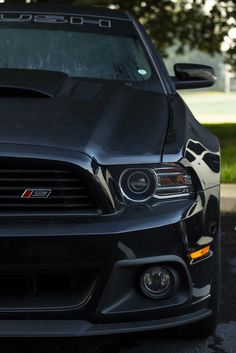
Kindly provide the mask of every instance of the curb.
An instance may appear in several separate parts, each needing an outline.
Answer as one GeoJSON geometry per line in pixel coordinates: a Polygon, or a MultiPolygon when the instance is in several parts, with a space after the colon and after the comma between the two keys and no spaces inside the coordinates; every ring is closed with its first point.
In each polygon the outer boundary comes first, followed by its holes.
{"type": "Polygon", "coordinates": [[[226,213],[236,213],[236,184],[221,184],[221,212],[226,213]]]}

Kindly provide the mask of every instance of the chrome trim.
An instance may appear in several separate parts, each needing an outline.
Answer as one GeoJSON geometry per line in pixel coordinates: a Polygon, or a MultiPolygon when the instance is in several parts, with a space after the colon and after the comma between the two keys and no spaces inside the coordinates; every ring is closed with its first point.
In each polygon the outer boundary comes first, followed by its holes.
{"type": "Polygon", "coordinates": [[[183,198],[187,198],[191,196],[194,196],[194,193],[186,193],[184,194],[173,194],[164,196],[157,194],[156,193],[153,197],[157,199],[168,199],[183,198]]]}

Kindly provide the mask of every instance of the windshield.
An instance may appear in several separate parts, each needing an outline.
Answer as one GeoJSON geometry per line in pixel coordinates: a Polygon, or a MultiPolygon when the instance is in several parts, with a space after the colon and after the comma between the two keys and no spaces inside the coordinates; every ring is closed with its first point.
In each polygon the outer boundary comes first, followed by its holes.
{"type": "Polygon", "coordinates": [[[0,68],[21,69],[29,69],[59,71],[66,73],[71,76],[103,79],[123,81],[142,81],[150,79],[152,75],[152,70],[139,40],[133,37],[81,32],[77,31],[68,31],[41,29],[20,28],[0,28],[0,68]]]}

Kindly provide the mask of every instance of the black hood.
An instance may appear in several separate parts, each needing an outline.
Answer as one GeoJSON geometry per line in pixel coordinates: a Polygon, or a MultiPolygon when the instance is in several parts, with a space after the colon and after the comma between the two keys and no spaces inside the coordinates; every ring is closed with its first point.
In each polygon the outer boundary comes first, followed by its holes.
{"type": "MultiPolygon", "coordinates": [[[[102,164],[123,164],[127,162],[142,163],[144,158],[147,163],[159,162],[164,144],[168,120],[168,104],[166,95],[130,87],[124,84],[118,84],[84,80],[71,79],[64,75],[59,75],[54,81],[55,86],[53,89],[50,79],[47,87],[45,77],[34,81],[32,90],[44,92],[45,98],[32,96],[28,96],[32,85],[25,82],[23,89],[27,91],[26,95],[18,96],[18,92],[10,93],[6,96],[0,94],[0,143],[7,144],[49,147],[66,149],[84,153],[95,159],[102,164]]],[[[22,82],[11,82],[8,87],[22,87],[22,82]]],[[[4,86],[8,85],[5,79],[4,86]]],[[[19,79],[24,80],[21,75],[19,79]]]]}

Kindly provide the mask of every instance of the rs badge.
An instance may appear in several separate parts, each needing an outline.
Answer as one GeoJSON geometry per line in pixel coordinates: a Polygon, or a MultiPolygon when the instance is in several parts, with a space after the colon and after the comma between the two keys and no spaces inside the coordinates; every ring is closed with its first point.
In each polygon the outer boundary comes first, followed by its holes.
{"type": "Polygon", "coordinates": [[[26,189],[21,196],[21,198],[25,199],[38,198],[48,198],[52,191],[51,189],[26,189]]]}

